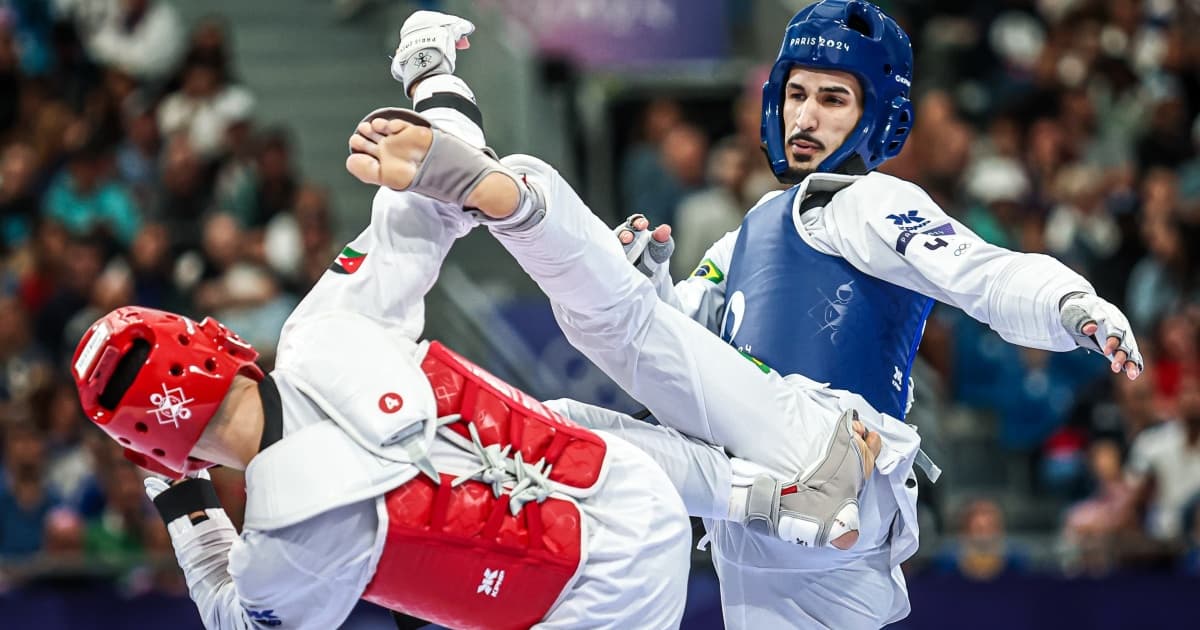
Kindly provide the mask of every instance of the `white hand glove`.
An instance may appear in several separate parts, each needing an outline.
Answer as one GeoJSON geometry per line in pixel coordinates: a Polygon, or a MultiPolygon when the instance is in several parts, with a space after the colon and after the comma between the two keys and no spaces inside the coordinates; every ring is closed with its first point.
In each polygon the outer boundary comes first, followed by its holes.
{"type": "Polygon", "coordinates": [[[1144,368],[1143,359],[1127,318],[1116,306],[1093,294],[1078,292],[1065,296],[1061,303],[1061,321],[1068,333],[1072,335],[1079,347],[1100,353],[1111,362],[1111,368],[1114,373],[1124,371],[1131,380],[1136,378],[1144,368]]]}
{"type": "Polygon", "coordinates": [[[403,83],[405,92],[411,96],[411,87],[418,79],[441,74],[453,74],[455,67],[457,49],[465,49],[469,47],[467,36],[475,31],[474,23],[456,16],[432,11],[417,11],[406,20],[401,29],[401,38],[391,65],[392,77],[403,83]]]}
{"type": "MultiPolygon", "coordinates": [[[[159,495],[170,487],[173,480],[151,474],[143,480],[145,491],[150,500],[154,501],[159,495]]],[[[212,480],[207,470],[201,470],[188,475],[187,478],[198,478],[212,480]]]]}
{"type": "Polygon", "coordinates": [[[642,214],[634,214],[613,230],[622,246],[628,261],[647,277],[653,280],[660,280],[669,274],[669,261],[675,246],[673,238],[669,236],[670,232],[669,226],[660,226],[653,231],[649,229],[649,223],[642,214]],[[664,243],[652,237],[653,233],[665,228],[668,236],[664,243]],[[622,232],[629,232],[633,238],[622,236],[622,232]],[[629,242],[625,243],[625,238],[630,238],[629,242]]]}

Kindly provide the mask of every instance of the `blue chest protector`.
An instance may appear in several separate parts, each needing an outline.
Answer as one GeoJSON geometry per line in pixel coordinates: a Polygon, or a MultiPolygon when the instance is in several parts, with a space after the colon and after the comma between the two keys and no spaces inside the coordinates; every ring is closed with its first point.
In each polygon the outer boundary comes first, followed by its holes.
{"type": "Polygon", "coordinates": [[[743,220],[726,278],[726,310],[722,327],[722,339],[782,374],[796,374],[862,395],[876,410],[903,420],[908,396],[909,374],[933,299],[863,273],[842,258],[821,253],[806,243],[798,234],[791,214],[798,186],[764,203],[743,220]]]}

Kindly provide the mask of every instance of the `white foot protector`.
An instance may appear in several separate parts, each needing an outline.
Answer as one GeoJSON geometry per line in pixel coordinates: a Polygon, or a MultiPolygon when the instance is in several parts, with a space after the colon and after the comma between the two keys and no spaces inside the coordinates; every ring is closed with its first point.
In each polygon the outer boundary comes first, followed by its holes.
{"type": "Polygon", "coordinates": [[[809,474],[790,481],[780,481],[766,474],[757,474],[752,477],[739,473],[738,467],[745,471],[752,470],[754,465],[735,459],[735,487],[731,499],[731,516],[739,515],[742,523],[753,531],[775,536],[788,542],[807,547],[849,548],[854,542],[840,541],[836,547],[833,542],[845,534],[859,531],[858,495],[866,481],[863,466],[863,456],[853,438],[853,423],[857,418],[857,412],[847,411],[841,417],[821,461],[809,474]],[[738,484],[737,477],[741,477],[746,483],[738,484]]]}

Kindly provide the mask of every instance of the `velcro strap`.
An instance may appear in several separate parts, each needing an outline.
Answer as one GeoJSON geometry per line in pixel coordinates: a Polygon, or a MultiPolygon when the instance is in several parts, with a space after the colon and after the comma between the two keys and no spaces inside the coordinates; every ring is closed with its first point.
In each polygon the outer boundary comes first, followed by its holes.
{"type": "Polygon", "coordinates": [[[453,92],[436,92],[427,98],[421,99],[415,106],[416,112],[424,112],[431,109],[440,108],[448,108],[457,111],[465,116],[481,129],[483,129],[483,119],[482,114],[476,103],[461,95],[453,92]]]}
{"type": "Polygon", "coordinates": [[[931,483],[936,483],[941,475],[942,470],[923,449],[919,449],[914,461],[915,465],[923,471],[931,483]]]}
{"type": "Polygon", "coordinates": [[[211,480],[200,478],[191,478],[171,486],[156,497],[153,501],[164,522],[168,524],[180,517],[208,509],[221,509],[221,505],[211,480]]]}
{"type": "Polygon", "coordinates": [[[756,478],[752,484],[747,498],[746,515],[743,521],[744,525],[749,529],[763,534],[774,535],[780,500],[780,492],[778,482],[767,476],[763,475],[756,478]]]}

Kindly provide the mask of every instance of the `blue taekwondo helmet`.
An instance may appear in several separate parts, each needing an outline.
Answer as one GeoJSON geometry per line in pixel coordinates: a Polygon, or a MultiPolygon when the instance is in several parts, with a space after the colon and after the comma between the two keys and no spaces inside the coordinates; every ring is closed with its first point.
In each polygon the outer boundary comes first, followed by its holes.
{"type": "Polygon", "coordinates": [[[858,0],[823,0],[800,10],[788,24],[780,52],[763,87],[762,140],[773,172],[782,183],[797,183],[789,173],[782,111],[784,90],[791,69],[796,66],[843,71],[853,74],[859,80],[863,93],[863,113],[858,125],[840,146],[817,166],[817,172],[866,173],[899,154],[908,136],[914,117],[910,97],[913,57],[909,38],[896,22],[873,4],[858,0]]]}

